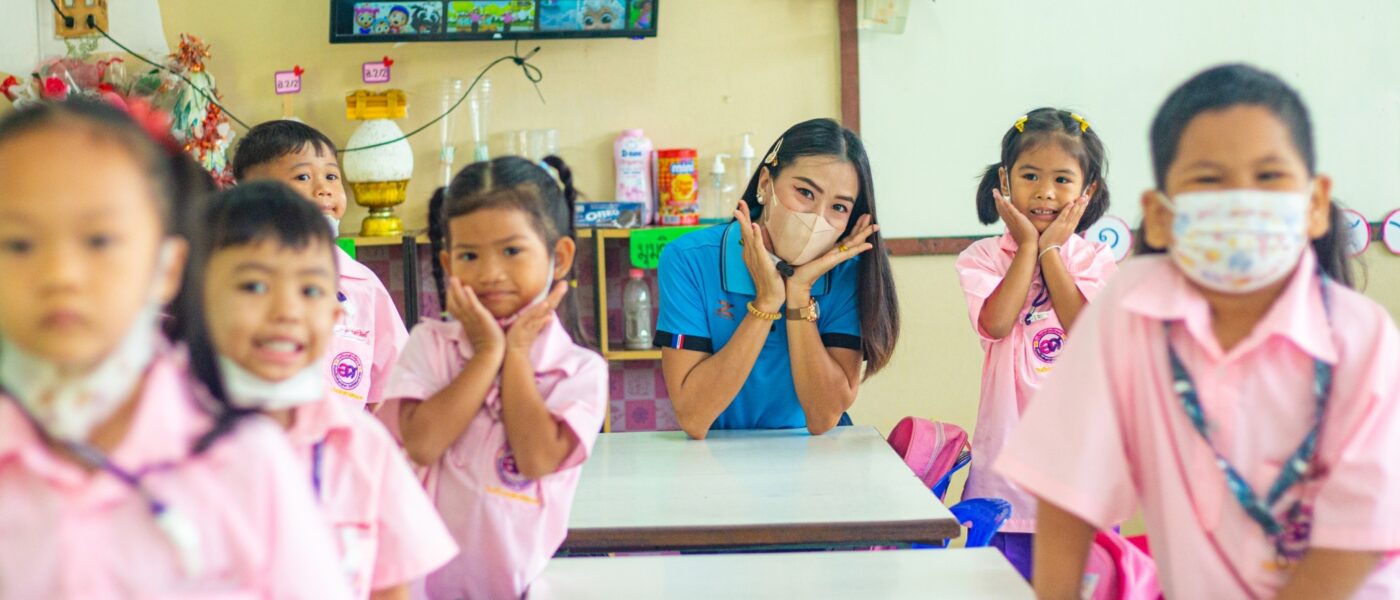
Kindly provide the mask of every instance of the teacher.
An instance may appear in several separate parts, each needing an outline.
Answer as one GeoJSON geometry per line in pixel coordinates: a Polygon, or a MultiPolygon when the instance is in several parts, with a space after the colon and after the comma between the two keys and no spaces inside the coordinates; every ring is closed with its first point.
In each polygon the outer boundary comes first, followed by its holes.
{"type": "Polygon", "coordinates": [[[663,376],[681,428],[692,438],[703,439],[711,429],[769,429],[805,427],[814,435],[850,421],[845,415],[857,396],[863,360],[866,378],[886,366],[898,337],[899,313],[890,266],[876,224],[875,199],[868,159],[859,137],[830,119],[816,119],[796,124],[775,141],[751,178],[732,222],[685,235],[663,249],[659,266],[660,313],[655,340],[662,349],[663,376]]]}

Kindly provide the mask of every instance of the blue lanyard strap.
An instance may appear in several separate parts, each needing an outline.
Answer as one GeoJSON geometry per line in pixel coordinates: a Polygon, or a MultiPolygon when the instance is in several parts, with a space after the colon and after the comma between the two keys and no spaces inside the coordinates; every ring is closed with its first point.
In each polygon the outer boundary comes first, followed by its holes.
{"type": "Polygon", "coordinates": [[[1031,317],[1039,311],[1036,310],[1050,301],[1048,286],[1042,271],[1040,275],[1041,289],[1032,300],[1031,308],[1025,314],[1023,318],[1025,325],[1029,325],[1033,322],[1031,317]]]}
{"type": "Polygon", "coordinates": [[[311,480],[316,497],[319,501],[322,496],[322,472],[324,452],[325,440],[323,439],[314,444],[312,448],[312,465],[311,480]]]}
{"type": "MultiPolygon", "coordinates": [[[[1314,422],[1302,441],[1285,463],[1281,472],[1270,488],[1266,497],[1262,501],[1238,471],[1225,457],[1211,440],[1205,414],[1193,381],[1170,342],[1171,322],[1164,325],[1168,338],[1167,346],[1175,391],[1194,427],[1214,453],[1217,465],[1224,473],[1230,490],[1245,511],[1270,536],[1276,538],[1284,533],[1283,526],[1273,514],[1272,508],[1287,491],[1307,476],[1316,453],[1317,442],[1333,380],[1333,367],[1317,358],[1313,359],[1315,409],[1314,422]]],[[[1322,277],[1321,290],[1324,308],[1330,307],[1325,277],[1322,277]]]]}

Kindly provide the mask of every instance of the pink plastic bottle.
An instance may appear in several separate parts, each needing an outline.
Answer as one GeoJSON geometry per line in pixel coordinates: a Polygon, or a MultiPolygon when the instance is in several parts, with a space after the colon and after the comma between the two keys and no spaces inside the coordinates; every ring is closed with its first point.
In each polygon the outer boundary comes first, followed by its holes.
{"type": "Polygon", "coordinates": [[[637,202],[643,204],[642,225],[648,225],[654,223],[656,213],[652,188],[652,170],[651,166],[652,142],[646,137],[641,129],[630,129],[624,131],[614,142],[614,155],[616,174],[616,200],[620,202],[637,202]]]}

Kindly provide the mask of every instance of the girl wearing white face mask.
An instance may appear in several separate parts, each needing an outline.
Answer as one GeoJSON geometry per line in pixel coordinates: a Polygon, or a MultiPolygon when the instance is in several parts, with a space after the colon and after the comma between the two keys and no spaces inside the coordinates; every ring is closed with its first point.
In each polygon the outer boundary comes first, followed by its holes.
{"type": "Polygon", "coordinates": [[[438,259],[433,270],[444,308],[453,320],[427,320],[415,326],[390,378],[380,416],[396,426],[408,455],[419,466],[432,500],[462,551],[458,557],[426,578],[426,593],[431,598],[520,598],[563,542],[580,471],[602,426],[608,399],[608,369],[601,356],[585,348],[569,284],[575,252],[572,174],[563,161],[552,155],[544,160],[559,173],[559,182],[538,164],[522,157],[508,156],[467,166],[429,201],[429,234],[438,259]]]}
{"type": "Polygon", "coordinates": [[[1299,94],[1273,75],[1242,65],[1230,65],[1200,73],[1171,94],[1154,119],[1150,137],[1157,188],[1144,194],[1143,241],[1155,253],[1128,262],[1076,325],[1075,337],[1003,452],[996,468],[1041,499],[1036,537],[1035,586],[1040,597],[1077,597],[1092,531],[1117,522],[1142,509],[1162,588],[1167,597],[1391,598],[1400,592],[1400,565],[1381,559],[1400,546],[1400,337],[1392,320],[1378,304],[1352,290],[1327,176],[1316,173],[1311,126],[1299,94]]]}
{"type": "Polygon", "coordinates": [[[879,371],[889,360],[898,337],[899,311],[889,264],[875,219],[875,199],[869,163],[859,137],[830,119],[816,119],[794,125],[775,142],[750,181],[733,222],[683,236],[663,249],[659,269],[660,312],[655,342],[662,350],[663,375],[680,425],[692,438],[703,439],[711,429],[805,428],[818,435],[849,421],[844,414],[853,404],[862,379],[879,371]]]}
{"type": "Polygon", "coordinates": [[[356,598],[407,598],[409,584],[450,560],[457,549],[392,437],[372,415],[341,402],[325,385],[321,369],[342,307],[336,296],[336,264],[333,240],[317,210],[285,185],[275,182],[250,182],[215,196],[197,220],[205,225],[196,242],[185,302],[190,311],[198,310],[217,354],[217,383],[230,404],[244,410],[260,410],[286,428],[304,484],[312,491],[339,545],[338,563],[356,598]]]}
{"type": "MultiPolygon", "coordinates": [[[[42,104],[8,114],[0,124],[0,270],[6,277],[0,297],[0,598],[257,596],[346,598],[348,590],[331,557],[333,543],[326,529],[314,523],[315,508],[303,479],[293,474],[291,454],[277,429],[267,422],[235,422],[202,403],[183,361],[156,332],[159,308],[177,292],[186,244],[171,232],[175,200],[196,203],[213,183],[168,135],[168,121],[144,105],[127,105],[130,115],[105,102],[74,100],[59,104],[42,104]],[[157,141],[146,132],[161,129],[157,141]]],[[[208,350],[196,342],[191,351],[208,350]]]]}

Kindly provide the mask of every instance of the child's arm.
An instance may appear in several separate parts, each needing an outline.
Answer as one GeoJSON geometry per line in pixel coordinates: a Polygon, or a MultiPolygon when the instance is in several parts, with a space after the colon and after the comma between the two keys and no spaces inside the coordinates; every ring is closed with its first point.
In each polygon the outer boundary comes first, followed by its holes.
{"type": "Polygon", "coordinates": [[[1039,497],[1033,557],[1033,581],[1036,597],[1042,600],[1079,600],[1087,556],[1095,534],[1095,529],[1091,524],[1049,502],[1044,497],[1039,497]]]}
{"type": "Polygon", "coordinates": [[[1087,200],[1081,199],[1074,202],[1062,212],[1040,238],[1038,254],[1040,266],[1049,292],[1051,304],[1061,324],[1066,332],[1071,331],[1072,325],[1087,302],[1060,256],[1059,248],[1052,248],[1064,244],[1074,232],[1087,206],[1087,200]]]}
{"type": "Polygon", "coordinates": [[[1291,578],[1279,594],[1278,600],[1346,599],[1351,597],[1374,571],[1384,554],[1378,552],[1350,551],[1319,548],[1309,549],[1295,569],[1291,578]]]}
{"type": "Polygon", "coordinates": [[[554,416],[547,408],[537,386],[534,367],[529,358],[529,352],[539,333],[553,321],[555,309],[568,289],[567,283],[556,283],[547,301],[525,310],[506,334],[507,344],[501,375],[501,394],[502,420],[519,472],[528,479],[537,480],[556,471],[566,458],[572,453],[579,442],[572,429],[554,416]]]}
{"type": "Polygon", "coordinates": [[[997,210],[1018,245],[1018,249],[1011,265],[1001,282],[986,299],[978,318],[980,328],[993,339],[1001,339],[1010,334],[1028,295],[1037,260],[1039,235],[1029,220],[1006,199],[1002,197],[999,190],[994,190],[997,210]]]}
{"type": "Polygon", "coordinates": [[[408,600],[410,597],[408,585],[405,584],[388,588],[374,590],[370,596],[370,600],[408,600]]]}
{"type": "Polygon", "coordinates": [[[465,430],[480,409],[501,368],[504,354],[504,335],[492,316],[471,291],[455,278],[449,278],[448,285],[448,312],[462,325],[464,333],[472,345],[473,354],[462,371],[456,375],[448,385],[424,402],[403,402],[399,417],[405,450],[416,464],[433,465],[465,430]]]}

